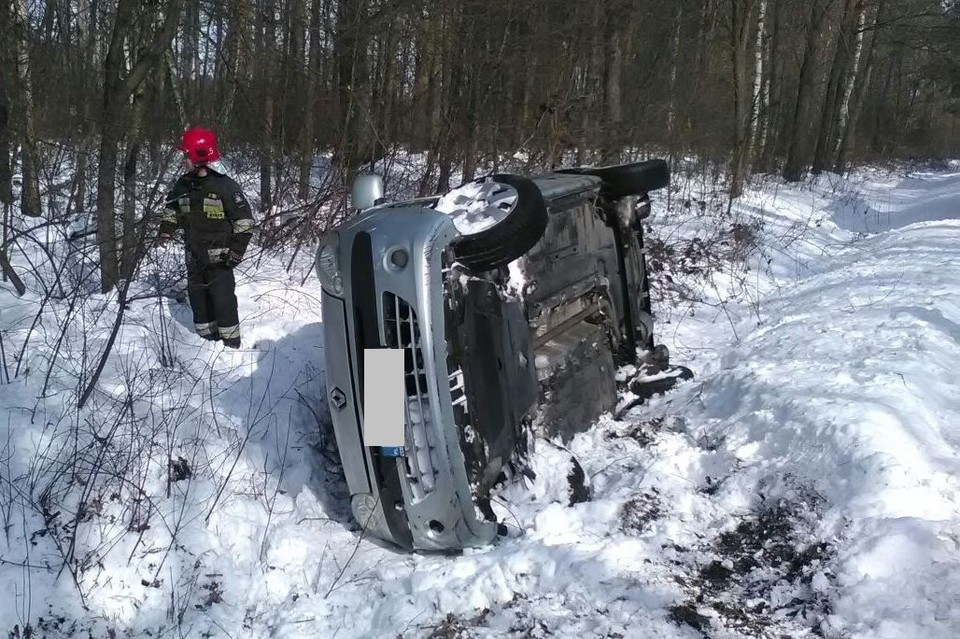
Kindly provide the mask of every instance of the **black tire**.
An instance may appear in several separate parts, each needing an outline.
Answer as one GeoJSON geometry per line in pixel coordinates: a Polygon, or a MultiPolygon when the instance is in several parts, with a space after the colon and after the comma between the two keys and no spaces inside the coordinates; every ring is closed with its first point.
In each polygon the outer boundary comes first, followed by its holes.
{"type": "Polygon", "coordinates": [[[541,238],[546,228],[548,220],[547,207],[541,192],[534,182],[526,178],[509,174],[496,174],[487,179],[513,187],[517,193],[516,203],[513,210],[502,220],[491,227],[475,234],[463,235],[453,243],[454,258],[475,272],[492,270],[509,263],[520,257],[532,248],[541,238]]]}
{"type": "Polygon", "coordinates": [[[665,160],[659,159],[605,167],[564,169],[557,172],[591,175],[603,179],[602,194],[613,199],[630,195],[641,195],[668,186],[670,179],[670,173],[669,166],[665,160]]]}

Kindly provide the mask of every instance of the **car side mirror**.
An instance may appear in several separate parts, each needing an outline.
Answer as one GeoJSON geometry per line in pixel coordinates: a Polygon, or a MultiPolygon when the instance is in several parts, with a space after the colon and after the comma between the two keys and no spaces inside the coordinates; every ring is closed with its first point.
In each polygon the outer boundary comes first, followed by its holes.
{"type": "Polygon", "coordinates": [[[364,174],[356,177],[353,184],[351,192],[351,205],[353,209],[365,210],[374,206],[383,198],[384,194],[383,178],[377,174],[364,174]]]}

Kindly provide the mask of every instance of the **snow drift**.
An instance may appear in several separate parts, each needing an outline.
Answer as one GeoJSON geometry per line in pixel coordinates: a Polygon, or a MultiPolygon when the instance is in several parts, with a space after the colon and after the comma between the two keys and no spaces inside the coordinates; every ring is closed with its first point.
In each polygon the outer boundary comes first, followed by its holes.
{"type": "MultiPolygon", "coordinates": [[[[657,304],[660,338],[698,377],[665,396],[600,422],[570,443],[593,487],[593,500],[569,507],[562,451],[541,442],[527,477],[519,476],[498,491],[495,508],[524,535],[460,556],[402,555],[364,538],[349,515],[325,414],[317,286],[269,258],[243,265],[237,279],[247,350],[227,353],[191,335],[189,309],[144,270],[97,391],[83,412],[74,404],[112,326],[117,306],[109,295],[43,299],[37,292],[54,281],[31,276],[29,296],[16,299],[7,283],[0,288],[0,321],[6,366],[0,389],[0,515],[5,531],[0,548],[0,630],[46,636],[217,637],[753,637],[948,638],[960,632],[960,374],[960,172],[911,174],[865,171],[847,179],[828,175],[800,187],[767,181],[738,200],[731,219],[714,212],[710,193],[692,183],[675,184],[668,213],[662,193],[654,203],[653,232],[668,247],[727,223],[753,229],[758,247],[736,266],[662,271],[696,296],[657,304]]],[[[14,256],[20,266],[48,260],[38,251],[14,256]]],[[[50,239],[58,256],[66,243],[50,239]]]]}

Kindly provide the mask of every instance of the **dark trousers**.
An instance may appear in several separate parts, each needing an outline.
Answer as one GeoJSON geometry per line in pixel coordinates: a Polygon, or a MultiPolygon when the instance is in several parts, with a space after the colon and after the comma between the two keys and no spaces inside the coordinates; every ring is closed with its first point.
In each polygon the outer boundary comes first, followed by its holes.
{"type": "Polygon", "coordinates": [[[235,281],[233,269],[219,266],[195,266],[188,264],[188,295],[192,310],[197,333],[204,337],[213,337],[217,335],[225,339],[239,338],[240,334],[237,299],[235,293],[235,281]]]}

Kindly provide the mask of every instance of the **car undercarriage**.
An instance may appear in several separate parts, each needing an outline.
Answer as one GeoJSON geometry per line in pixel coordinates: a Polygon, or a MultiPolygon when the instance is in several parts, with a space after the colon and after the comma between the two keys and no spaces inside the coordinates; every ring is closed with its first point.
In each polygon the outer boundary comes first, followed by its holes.
{"type": "Polygon", "coordinates": [[[610,167],[570,169],[529,177],[501,173],[474,181],[508,197],[497,204],[498,219],[484,228],[464,227],[439,198],[370,205],[322,239],[316,268],[322,284],[327,397],[355,519],[367,533],[409,550],[453,550],[489,544],[505,531],[489,504],[489,492],[539,439],[568,440],[618,404],[617,369],[629,363],[639,368],[631,389],[642,395],[642,375],[659,371],[658,393],[690,373],[685,369],[670,369],[665,347],[655,344],[641,222],[650,213],[649,192],[667,185],[670,176],[664,161],[651,161],[610,167]],[[364,353],[369,349],[400,349],[403,357],[403,447],[365,446],[363,420],[365,398],[376,397],[376,389],[364,388],[364,353]]]}

